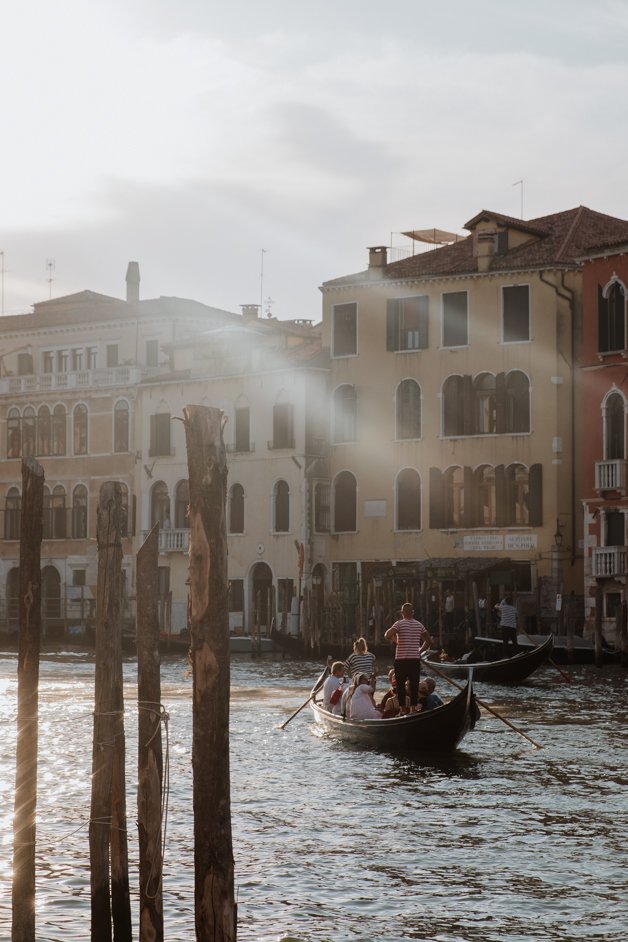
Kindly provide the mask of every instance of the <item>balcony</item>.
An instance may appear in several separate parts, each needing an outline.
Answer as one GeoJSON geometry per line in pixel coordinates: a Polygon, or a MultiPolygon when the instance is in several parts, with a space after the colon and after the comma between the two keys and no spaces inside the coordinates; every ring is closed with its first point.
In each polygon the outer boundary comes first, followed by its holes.
{"type": "MultiPolygon", "coordinates": [[[[160,528],[159,535],[159,553],[163,554],[177,552],[185,553],[189,551],[190,535],[190,528],[175,529],[167,528],[160,528]]],[[[141,535],[144,542],[150,532],[149,531],[143,531],[141,535]]]]}
{"type": "Polygon", "coordinates": [[[66,372],[33,374],[0,378],[0,395],[47,392],[52,390],[81,389],[93,387],[126,386],[137,384],[142,378],[142,369],[138,367],[127,366],[66,372]]]}
{"type": "Polygon", "coordinates": [[[609,546],[607,547],[597,547],[593,549],[592,558],[592,575],[596,578],[608,578],[626,575],[627,571],[628,549],[626,546],[609,546]]]}
{"type": "Polygon", "coordinates": [[[613,460],[599,461],[595,463],[595,490],[599,492],[614,490],[626,493],[626,459],[615,459],[613,460]]]}

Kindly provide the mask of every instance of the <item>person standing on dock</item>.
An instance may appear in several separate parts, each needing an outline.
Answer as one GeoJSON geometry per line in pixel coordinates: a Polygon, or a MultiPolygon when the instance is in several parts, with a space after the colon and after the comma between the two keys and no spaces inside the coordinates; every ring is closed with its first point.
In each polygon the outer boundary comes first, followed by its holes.
{"type": "Polygon", "coordinates": [[[394,663],[400,709],[400,713],[417,712],[418,698],[418,689],[420,677],[421,654],[433,645],[433,640],[425,626],[413,617],[414,611],[412,604],[406,601],[401,608],[401,618],[394,623],[385,633],[384,638],[396,644],[396,649],[394,663]],[[406,708],[406,681],[408,681],[410,697],[410,708],[406,708]]]}

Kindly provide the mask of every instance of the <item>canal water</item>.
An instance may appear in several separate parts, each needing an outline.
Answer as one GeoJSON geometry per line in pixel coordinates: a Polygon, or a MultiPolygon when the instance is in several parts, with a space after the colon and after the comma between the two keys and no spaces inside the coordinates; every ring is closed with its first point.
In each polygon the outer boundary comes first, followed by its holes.
{"type": "MultiPolygon", "coordinates": [[[[569,685],[549,665],[519,689],[477,685],[478,695],[541,745],[540,750],[487,712],[455,754],[438,759],[417,760],[342,746],[318,733],[306,708],[282,732],[278,728],[306,697],[320,664],[240,657],[232,661],[232,806],[239,942],[402,942],[520,942],[527,940],[624,942],[628,936],[628,767],[627,762],[628,672],[616,667],[574,667],[569,685]]],[[[86,656],[68,654],[42,661],[40,680],[40,742],[37,847],[37,942],[87,942],[90,916],[88,836],[94,665],[86,656]]],[[[194,938],[193,839],[191,811],[191,687],[182,658],[163,663],[162,700],[167,711],[170,770],[164,886],[165,931],[167,942],[187,942],[194,938]]],[[[10,939],[13,788],[15,771],[16,657],[0,652],[0,940],[10,939]]],[[[137,922],[137,839],[135,809],[137,718],[134,663],[125,664],[129,836],[135,926],[137,922]]]]}

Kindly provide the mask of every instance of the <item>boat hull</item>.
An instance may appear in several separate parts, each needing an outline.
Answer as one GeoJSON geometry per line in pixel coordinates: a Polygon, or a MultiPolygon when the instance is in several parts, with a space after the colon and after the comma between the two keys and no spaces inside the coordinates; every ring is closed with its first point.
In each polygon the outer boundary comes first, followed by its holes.
{"type": "Polygon", "coordinates": [[[530,650],[520,652],[510,657],[492,661],[469,662],[462,664],[454,662],[440,662],[434,661],[434,667],[452,677],[466,678],[472,669],[473,680],[477,681],[508,685],[521,683],[528,679],[536,670],[546,664],[551,656],[553,648],[553,636],[551,635],[540,645],[530,650]]]}
{"type": "Polygon", "coordinates": [[[323,708],[320,701],[311,701],[310,706],[317,724],[330,736],[348,743],[378,750],[420,753],[446,752],[454,750],[464,737],[474,726],[479,713],[471,685],[467,685],[456,697],[442,706],[415,714],[387,719],[352,721],[330,713],[323,708]]]}

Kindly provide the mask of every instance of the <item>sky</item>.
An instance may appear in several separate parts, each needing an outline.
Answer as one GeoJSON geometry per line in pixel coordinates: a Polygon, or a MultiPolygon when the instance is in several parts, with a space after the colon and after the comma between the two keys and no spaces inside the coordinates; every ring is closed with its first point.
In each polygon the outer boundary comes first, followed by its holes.
{"type": "Polygon", "coordinates": [[[236,312],[242,304],[256,303],[276,317],[321,320],[321,283],[366,268],[368,245],[411,246],[402,231],[435,227],[464,234],[464,224],[483,208],[528,219],[581,205],[628,219],[626,91],[628,87],[628,2],[619,0],[386,0],[53,0],[22,0],[4,5],[1,27],[0,259],[3,314],[28,312],[33,303],[86,289],[123,298],[128,260],[139,262],[142,298],[177,295],[236,312]]]}

